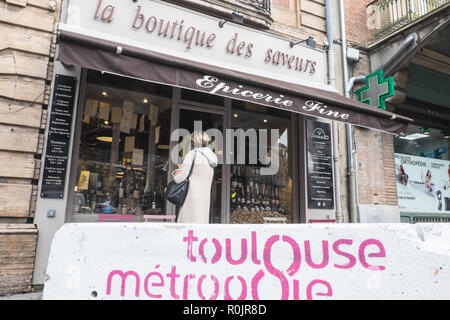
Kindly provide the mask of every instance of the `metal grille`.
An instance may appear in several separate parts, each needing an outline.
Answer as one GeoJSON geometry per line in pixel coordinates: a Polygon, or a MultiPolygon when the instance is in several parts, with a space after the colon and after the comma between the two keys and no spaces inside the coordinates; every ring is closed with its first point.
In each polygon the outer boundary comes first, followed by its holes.
{"type": "Polygon", "coordinates": [[[374,38],[379,38],[391,33],[418,18],[425,15],[434,10],[448,3],[448,0],[375,0],[368,4],[368,6],[374,6],[375,14],[373,17],[376,31],[374,34],[374,38]]]}
{"type": "Polygon", "coordinates": [[[259,9],[266,11],[270,13],[270,0],[239,0],[242,2],[253,6],[259,9]]]}
{"type": "Polygon", "coordinates": [[[428,217],[420,216],[417,216],[413,217],[413,223],[440,223],[438,222],[449,223],[450,221],[450,217],[444,217],[432,216],[428,217]]]}

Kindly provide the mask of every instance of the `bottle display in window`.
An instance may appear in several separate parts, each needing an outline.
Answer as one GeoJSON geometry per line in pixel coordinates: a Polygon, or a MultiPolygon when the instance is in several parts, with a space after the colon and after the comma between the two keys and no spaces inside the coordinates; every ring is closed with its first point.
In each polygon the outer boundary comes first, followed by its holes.
{"type": "MultiPolygon", "coordinates": [[[[236,129],[243,129],[246,133],[250,129],[255,129],[257,139],[245,139],[245,163],[237,163],[236,148],[238,138],[235,137],[234,162],[230,169],[231,176],[230,189],[230,223],[235,224],[289,223],[293,223],[292,200],[291,162],[289,158],[290,124],[289,115],[285,118],[268,114],[268,110],[263,107],[245,105],[238,109],[233,110],[232,128],[236,129]],[[264,164],[259,157],[262,139],[261,134],[270,134],[270,129],[278,129],[280,135],[274,152],[278,152],[278,169],[272,174],[263,174],[270,164],[264,164]],[[258,152],[258,159],[255,163],[251,163],[249,154],[252,150],[258,152]],[[250,144],[256,142],[257,146],[250,144]]],[[[271,146],[267,145],[268,156],[272,151],[271,146]]]]}

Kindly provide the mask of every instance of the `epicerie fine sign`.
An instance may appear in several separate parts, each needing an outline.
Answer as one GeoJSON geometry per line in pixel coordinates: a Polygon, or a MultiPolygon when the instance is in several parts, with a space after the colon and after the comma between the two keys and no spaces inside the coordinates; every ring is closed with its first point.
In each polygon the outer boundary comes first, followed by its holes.
{"type": "Polygon", "coordinates": [[[301,84],[315,83],[316,87],[326,88],[326,65],[324,52],[298,45],[291,49],[288,40],[279,38],[265,33],[231,23],[226,23],[223,28],[219,28],[219,20],[199,13],[157,1],[134,2],[115,0],[100,0],[94,1],[70,0],[69,4],[67,24],[61,25],[61,29],[84,34],[158,52],[229,69],[286,81],[301,84]]]}
{"type": "Polygon", "coordinates": [[[106,223],[102,224],[66,224],[56,234],[52,244],[44,289],[43,299],[137,299],[170,300],[275,300],[283,299],[300,300],[325,299],[450,299],[450,226],[442,224],[388,224],[286,225],[204,225],[149,223],[106,223]]]}

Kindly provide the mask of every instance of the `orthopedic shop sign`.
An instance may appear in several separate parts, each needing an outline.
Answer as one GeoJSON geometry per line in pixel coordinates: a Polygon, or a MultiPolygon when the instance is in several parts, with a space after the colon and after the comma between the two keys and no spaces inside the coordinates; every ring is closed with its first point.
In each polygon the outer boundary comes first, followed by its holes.
{"type": "Polygon", "coordinates": [[[204,225],[137,223],[102,223],[98,224],[66,224],[57,233],[52,244],[44,290],[44,299],[129,299],[222,300],[295,299],[450,299],[450,226],[429,224],[419,225],[396,224],[334,225],[204,225]]]}
{"type": "Polygon", "coordinates": [[[399,207],[402,212],[419,213],[450,214],[450,161],[402,154],[395,154],[396,174],[398,199],[399,207]]]}

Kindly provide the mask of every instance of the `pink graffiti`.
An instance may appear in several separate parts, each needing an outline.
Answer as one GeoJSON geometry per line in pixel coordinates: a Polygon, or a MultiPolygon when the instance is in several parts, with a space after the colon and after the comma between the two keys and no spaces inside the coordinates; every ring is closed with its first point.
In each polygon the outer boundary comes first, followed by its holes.
{"type": "Polygon", "coordinates": [[[337,268],[344,269],[352,268],[356,263],[356,258],[352,255],[348,253],[344,252],[339,249],[339,246],[344,245],[350,245],[354,242],[353,241],[348,239],[340,239],[333,244],[333,250],[339,255],[346,257],[349,261],[349,263],[345,265],[341,265],[335,264],[333,265],[337,268]]]}
{"type": "Polygon", "coordinates": [[[193,242],[194,242],[198,240],[198,237],[194,237],[193,235],[194,231],[193,230],[189,230],[188,232],[188,236],[183,238],[183,241],[188,243],[187,246],[187,256],[189,260],[195,262],[196,260],[192,253],[192,248],[193,242]]]}
{"type": "Polygon", "coordinates": [[[322,241],[323,257],[322,261],[320,264],[316,264],[312,262],[310,245],[310,241],[308,240],[304,242],[305,250],[305,259],[308,265],[315,269],[321,269],[327,266],[329,261],[328,245],[328,241],[322,241]]]}
{"type": "Polygon", "coordinates": [[[380,241],[375,239],[370,239],[363,241],[359,248],[359,258],[360,260],[362,265],[366,268],[372,270],[385,270],[385,266],[379,266],[371,265],[367,262],[365,254],[365,250],[367,246],[372,245],[374,245],[378,247],[379,251],[375,253],[370,253],[369,252],[368,257],[386,257],[386,253],[384,247],[380,241]]]}
{"type": "Polygon", "coordinates": [[[107,295],[111,295],[111,288],[112,278],[116,275],[120,276],[122,281],[121,284],[121,294],[122,298],[125,294],[125,289],[126,281],[127,277],[131,275],[135,277],[136,281],[136,285],[135,294],[136,297],[139,297],[140,280],[139,276],[136,272],[132,271],[129,271],[125,273],[123,271],[119,270],[114,270],[109,273],[107,281],[107,287],[106,291],[107,295]]]}
{"type": "Polygon", "coordinates": [[[310,300],[316,297],[332,297],[334,293],[331,284],[323,279],[316,279],[302,283],[295,276],[304,268],[318,269],[335,268],[339,270],[351,269],[358,265],[363,268],[376,271],[384,271],[386,267],[380,259],[386,258],[386,250],[381,241],[376,239],[367,239],[358,244],[350,239],[338,239],[334,241],[321,240],[320,254],[315,252],[315,247],[310,240],[297,241],[288,235],[271,235],[259,245],[256,231],[251,231],[250,238],[240,238],[240,245],[232,242],[232,238],[225,238],[223,244],[217,238],[198,237],[191,228],[181,240],[186,243],[186,255],[188,263],[221,264],[221,271],[224,266],[229,266],[231,272],[234,267],[240,266],[237,271],[259,265],[258,269],[250,279],[240,275],[223,275],[205,274],[199,275],[195,272],[196,268],[190,268],[184,273],[179,273],[175,265],[171,266],[171,271],[164,275],[157,270],[164,270],[159,264],[151,272],[147,273],[142,284],[139,274],[135,271],[112,270],[107,276],[106,294],[110,296],[114,285],[120,284],[120,293],[122,297],[127,294],[126,289],[132,290],[127,293],[139,297],[141,286],[147,297],[154,299],[163,299],[169,295],[174,299],[193,299],[195,294],[202,300],[215,300],[222,296],[226,300],[243,300],[250,297],[255,300],[260,300],[260,287],[266,277],[274,277],[280,285],[280,300],[289,299],[291,294],[293,299],[299,300],[302,289],[306,299],[310,300]],[[278,268],[273,264],[279,256],[277,245],[288,245],[293,255],[286,254],[283,250],[283,262],[289,262],[287,269],[278,268]],[[214,289],[205,296],[204,285],[212,281],[214,289]],[[233,298],[230,290],[231,283],[238,290],[233,298]],[[345,260],[330,264],[335,258],[344,258],[345,260]],[[206,251],[207,245],[211,244],[212,251],[206,251]],[[302,265],[302,255],[305,259],[302,265]],[[224,249],[226,254],[221,254],[224,249]],[[192,292],[192,287],[197,289],[192,292]]]}
{"type": "MultiPolygon", "coordinates": [[[[245,300],[247,296],[247,284],[244,278],[240,276],[237,277],[241,284],[241,295],[236,299],[239,300],[245,300]]],[[[225,281],[225,289],[224,300],[233,300],[229,291],[229,287],[231,280],[235,277],[233,276],[229,276],[225,281]]]]}
{"type": "MultiPolygon", "coordinates": [[[[222,248],[219,241],[217,239],[213,238],[212,241],[214,245],[215,249],[215,253],[211,260],[212,265],[213,264],[217,263],[220,259],[222,254],[222,248]]],[[[206,238],[202,240],[199,246],[199,255],[200,255],[203,262],[206,263],[207,263],[207,259],[205,255],[204,248],[209,239],[206,238]]]]}
{"type": "Polygon", "coordinates": [[[326,296],[330,297],[334,294],[333,293],[331,286],[327,281],[316,279],[309,283],[307,287],[307,300],[313,300],[313,290],[312,290],[315,285],[320,284],[324,285],[327,288],[327,292],[319,292],[315,294],[318,296],[326,296]]]}
{"type": "MultiPolygon", "coordinates": [[[[217,278],[215,276],[211,275],[211,279],[213,280],[214,284],[214,291],[212,295],[209,299],[210,300],[216,300],[219,294],[219,282],[217,278]]],[[[203,295],[202,286],[204,279],[206,279],[206,275],[202,275],[199,280],[198,282],[197,289],[198,296],[203,300],[206,300],[205,296],[203,295]]]]}
{"type": "Polygon", "coordinates": [[[238,265],[244,263],[247,258],[247,243],[246,239],[241,239],[241,256],[238,260],[234,260],[231,255],[231,239],[227,238],[226,241],[226,258],[228,262],[232,265],[238,265]]]}
{"type": "Polygon", "coordinates": [[[287,300],[289,296],[289,286],[287,278],[285,277],[281,271],[274,267],[273,266],[271,260],[271,250],[274,243],[278,241],[280,237],[277,235],[273,236],[271,236],[266,242],[264,249],[263,256],[264,260],[264,264],[268,272],[273,275],[279,279],[281,285],[282,293],[281,300],[287,300]]]}

